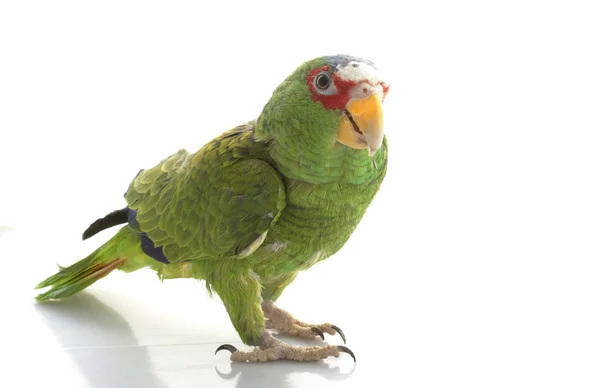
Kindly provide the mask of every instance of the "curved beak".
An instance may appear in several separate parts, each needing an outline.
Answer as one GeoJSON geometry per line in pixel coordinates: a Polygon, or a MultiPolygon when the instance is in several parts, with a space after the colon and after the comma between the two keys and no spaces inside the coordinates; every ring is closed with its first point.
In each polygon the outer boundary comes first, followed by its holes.
{"type": "Polygon", "coordinates": [[[383,110],[381,98],[378,93],[373,93],[369,96],[361,99],[353,98],[347,104],[343,112],[338,129],[337,140],[341,143],[349,147],[357,149],[363,149],[368,148],[368,153],[371,158],[381,146],[384,137],[383,120],[383,110]]]}

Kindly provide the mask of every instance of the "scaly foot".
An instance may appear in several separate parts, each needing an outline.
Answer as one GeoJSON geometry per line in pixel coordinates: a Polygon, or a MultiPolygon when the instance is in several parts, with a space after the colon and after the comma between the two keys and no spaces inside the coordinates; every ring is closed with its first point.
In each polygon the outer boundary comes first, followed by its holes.
{"type": "Polygon", "coordinates": [[[346,338],[343,332],[338,326],[327,323],[314,325],[306,323],[294,318],[290,313],[278,307],[271,301],[263,301],[261,306],[266,319],[265,324],[267,329],[276,329],[288,334],[305,338],[313,338],[317,336],[324,340],[324,333],[332,335],[339,334],[346,344],[346,338]]]}
{"type": "Polygon", "coordinates": [[[356,363],[356,358],[351,350],[344,346],[333,346],[331,345],[322,347],[316,346],[311,347],[291,346],[273,337],[268,333],[264,331],[261,341],[261,346],[253,351],[247,352],[243,352],[231,345],[225,344],[218,347],[215,354],[221,350],[228,350],[232,353],[229,360],[236,362],[264,362],[277,360],[316,361],[332,356],[338,358],[341,352],[348,353],[356,363]]]}

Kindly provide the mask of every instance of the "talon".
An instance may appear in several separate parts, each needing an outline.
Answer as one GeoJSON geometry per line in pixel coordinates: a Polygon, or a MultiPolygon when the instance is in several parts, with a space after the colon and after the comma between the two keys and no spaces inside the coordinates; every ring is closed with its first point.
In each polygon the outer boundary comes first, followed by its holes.
{"type": "Polygon", "coordinates": [[[339,351],[344,352],[350,355],[353,359],[356,364],[356,359],[354,353],[348,348],[344,346],[338,345],[337,348],[339,351]]]}
{"type": "Polygon", "coordinates": [[[344,345],[346,342],[346,338],[344,332],[339,327],[335,325],[331,325],[331,328],[337,332],[341,337],[343,339],[344,345]]]}
{"type": "Polygon", "coordinates": [[[215,354],[215,355],[221,350],[227,350],[233,353],[238,351],[238,349],[232,345],[228,344],[223,344],[216,349],[215,354]]]}
{"type": "Polygon", "coordinates": [[[319,335],[323,341],[325,340],[323,331],[320,329],[316,327],[311,327],[311,329],[310,330],[317,335],[319,335]]]}

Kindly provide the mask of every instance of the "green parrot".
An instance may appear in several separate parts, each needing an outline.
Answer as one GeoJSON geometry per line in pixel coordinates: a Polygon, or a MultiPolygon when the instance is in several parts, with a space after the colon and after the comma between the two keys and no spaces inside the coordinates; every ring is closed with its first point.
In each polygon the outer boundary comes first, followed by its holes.
{"type": "Polygon", "coordinates": [[[108,241],[85,258],[39,283],[35,289],[51,288],[35,297],[38,301],[66,298],[84,289],[116,269],[128,273],[144,268],[154,269],[160,279],[192,278],[204,281],[210,295],[218,294],[242,343],[255,347],[253,351],[243,352],[228,344],[218,347],[231,352],[230,360],[241,362],[260,362],[283,359],[314,361],[347,353],[356,361],[353,352],[345,346],[292,346],[274,337],[270,329],[305,338],[339,334],[346,343],[343,331],[333,323],[311,324],[300,321],[274,303],[298,274],[339,251],[351,236],[379,189],[386,174],[388,153],[383,123],[383,104],[389,88],[372,61],[345,55],[317,57],[303,63],[278,86],[257,118],[224,132],[193,153],[182,149],[150,168],[139,170],[124,195],[126,207],[97,220],[82,234],[84,240],[105,229],[124,224],[108,241]]]}

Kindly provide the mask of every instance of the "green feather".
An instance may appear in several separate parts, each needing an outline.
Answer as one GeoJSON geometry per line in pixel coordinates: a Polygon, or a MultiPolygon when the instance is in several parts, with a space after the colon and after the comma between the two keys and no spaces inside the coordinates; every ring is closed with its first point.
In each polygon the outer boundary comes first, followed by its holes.
{"type": "Polygon", "coordinates": [[[48,291],[37,295],[36,299],[40,301],[65,298],[85,289],[117,268],[127,272],[133,271],[151,264],[148,257],[143,255],[139,243],[139,236],[128,227],[124,227],[102,246],[85,258],[68,267],[59,266],[59,272],[39,283],[35,289],[50,287],[48,291]]]}

